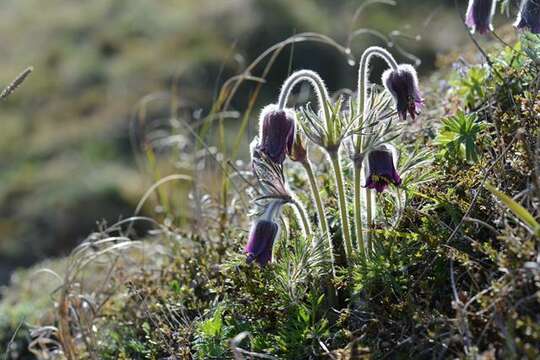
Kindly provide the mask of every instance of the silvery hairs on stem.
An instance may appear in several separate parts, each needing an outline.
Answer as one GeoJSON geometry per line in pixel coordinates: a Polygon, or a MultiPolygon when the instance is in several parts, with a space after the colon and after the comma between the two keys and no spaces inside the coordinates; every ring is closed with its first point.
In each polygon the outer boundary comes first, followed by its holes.
{"type": "Polygon", "coordinates": [[[306,137],[318,145],[329,151],[336,152],[345,136],[351,135],[355,123],[355,119],[351,111],[348,116],[343,116],[341,111],[343,107],[343,99],[339,99],[335,104],[332,104],[325,84],[321,77],[316,72],[309,70],[301,70],[294,73],[287,78],[282,87],[279,98],[278,105],[280,109],[285,108],[289,96],[294,86],[302,81],[308,81],[312,86],[316,95],[318,108],[317,112],[313,111],[309,104],[301,108],[298,114],[298,122],[306,137]]]}

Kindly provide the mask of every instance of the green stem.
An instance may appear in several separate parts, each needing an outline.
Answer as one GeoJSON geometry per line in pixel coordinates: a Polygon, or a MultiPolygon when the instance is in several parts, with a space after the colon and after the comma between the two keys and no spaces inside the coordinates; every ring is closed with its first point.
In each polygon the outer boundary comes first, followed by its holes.
{"type": "Polygon", "coordinates": [[[372,211],[372,196],[371,191],[370,189],[366,189],[366,197],[367,219],[367,230],[366,234],[367,246],[367,251],[368,257],[370,253],[371,255],[372,249],[372,244],[371,233],[373,216],[372,211]]]}
{"type": "Polygon", "coordinates": [[[355,223],[356,239],[360,255],[362,259],[366,258],[365,246],[363,236],[362,222],[361,203],[361,190],[362,192],[361,183],[361,166],[354,166],[354,190],[355,194],[354,203],[355,207],[354,209],[355,223]]]}
{"type": "MultiPolygon", "coordinates": [[[[369,63],[373,56],[377,56],[385,60],[388,66],[395,70],[398,68],[398,64],[392,55],[386,49],[376,46],[372,46],[365,50],[361,57],[358,75],[358,98],[357,100],[358,114],[362,116],[362,122],[366,120],[367,108],[366,104],[368,96],[369,72],[369,63]]],[[[362,163],[355,164],[354,179],[355,217],[356,235],[361,255],[365,257],[370,255],[371,249],[371,244],[370,231],[372,219],[371,196],[370,191],[366,189],[367,225],[367,231],[366,235],[367,245],[367,249],[364,249],[362,230],[361,207],[361,177],[362,163]]],[[[357,156],[361,156],[364,150],[363,140],[363,136],[357,135],[355,143],[355,151],[357,156]]]]}
{"type": "Polygon", "coordinates": [[[340,215],[341,224],[343,236],[346,259],[349,266],[351,262],[351,257],[353,254],[353,250],[348,217],[348,212],[345,194],[345,190],[343,178],[342,171],[337,151],[329,152],[329,156],[332,163],[335,176],[336,185],[338,194],[338,200],[340,215]]]}
{"type": "MultiPolygon", "coordinates": [[[[372,46],[364,51],[361,57],[358,76],[358,100],[357,104],[358,108],[358,113],[364,117],[366,110],[366,103],[368,95],[369,71],[369,63],[373,56],[377,56],[385,60],[389,67],[395,70],[398,68],[398,64],[392,55],[388,51],[383,48],[375,46],[372,46]]],[[[359,151],[360,153],[362,145],[361,136],[357,136],[355,147],[358,153],[359,151]]]]}
{"type": "Polygon", "coordinates": [[[295,85],[303,81],[308,81],[312,86],[315,91],[319,105],[319,108],[322,108],[324,112],[324,116],[328,124],[330,117],[328,106],[328,99],[330,99],[328,92],[323,80],[316,72],[309,70],[300,70],[290,75],[283,84],[282,89],[279,95],[278,104],[278,109],[284,109],[291,91],[295,85]]]}
{"type": "Polygon", "coordinates": [[[313,198],[315,202],[319,223],[319,226],[322,233],[327,238],[329,245],[329,252],[332,265],[332,271],[335,276],[334,262],[335,264],[333,245],[331,236],[323,204],[320,196],[320,192],[316,181],[310,161],[307,158],[302,164],[306,172],[308,177],[313,198]]]}
{"type": "Polygon", "coordinates": [[[306,237],[310,235],[311,231],[310,224],[307,217],[306,212],[302,205],[296,200],[292,200],[293,205],[295,206],[298,211],[296,212],[298,213],[303,226],[304,234],[306,237]]]}

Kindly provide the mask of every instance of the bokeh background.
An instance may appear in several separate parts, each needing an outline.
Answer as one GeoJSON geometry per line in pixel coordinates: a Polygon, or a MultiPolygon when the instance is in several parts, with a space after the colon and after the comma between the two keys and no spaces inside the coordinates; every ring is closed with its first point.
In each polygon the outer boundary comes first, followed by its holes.
{"type": "MultiPolygon", "coordinates": [[[[219,88],[227,78],[239,72],[269,46],[294,34],[309,31],[325,34],[345,45],[352,29],[369,28],[385,34],[398,30],[401,35],[395,43],[421,58],[419,73],[426,78],[436,66],[437,55],[446,53],[468,40],[452,1],[430,0],[398,0],[396,6],[380,5],[369,7],[353,25],[351,19],[362,0],[63,0],[1,0],[0,8],[0,84],[5,85],[27,66],[34,65],[34,71],[21,88],[0,106],[0,285],[6,283],[14,268],[28,266],[43,258],[64,255],[103,221],[111,222],[130,215],[148,184],[136,167],[128,131],[134,107],[144,95],[169,90],[174,84],[179,88],[182,100],[195,111],[209,112],[219,88]]],[[[343,55],[326,45],[303,43],[283,51],[273,67],[259,97],[257,108],[276,97],[279,84],[292,69],[309,68],[320,72],[331,90],[354,87],[356,69],[348,65],[343,55]]],[[[351,43],[352,55],[358,57],[364,46],[382,43],[376,37],[368,35],[355,38],[351,43]]],[[[243,109],[254,86],[245,85],[231,104],[233,109],[243,109]]],[[[255,133],[256,119],[252,119],[246,140],[255,133]]],[[[238,122],[228,122],[228,131],[237,131],[238,122]]],[[[397,55],[401,61],[411,61],[404,56],[397,55]]]]}

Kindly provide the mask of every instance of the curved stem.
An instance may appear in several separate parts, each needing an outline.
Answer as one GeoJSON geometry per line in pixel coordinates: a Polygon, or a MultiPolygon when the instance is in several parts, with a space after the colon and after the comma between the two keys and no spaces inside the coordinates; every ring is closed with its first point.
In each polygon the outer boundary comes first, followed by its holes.
{"type": "Polygon", "coordinates": [[[330,98],[326,87],[323,80],[316,72],[309,70],[300,70],[290,75],[283,84],[278,101],[278,108],[281,110],[285,108],[287,101],[294,86],[302,81],[308,81],[316,92],[319,109],[323,109],[325,121],[326,121],[327,130],[330,132],[331,129],[330,124],[331,119],[329,107],[329,100],[330,98]]]}
{"type": "Polygon", "coordinates": [[[306,159],[302,164],[306,172],[308,177],[313,198],[316,206],[320,229],[323,235],[327,238],[329,245],[329,251],[332,267],[333,274],[335,275],[334,262],[335,264],[333,245],[331,236],[323,204],[320,195],[319,188],[316,181],[310,161],[306,159]]]}
{"type": "Polygon", "coordinates": [[[361,258],[365,259],[366,256],[365,247],[363,236],[362,222],[361,193],[362,190],[361,185],[361,177],[360,173],[362,168],[354,166],[354,193],[355,191],[354,205],[355,227],[357,244],[361,258]]]}
{"type": "Polygon", "coordinates": [[[303,228],[303,232],[306,237],[310,235],[311,233],[311,229],[309,221],[307,215],[306,216],[306,211],[300,203],[295,199],[294,200],[293,198],[292,203],[296,208],[303,228]]]}
{"type": "Polygon", "coordinates": [[[274,219],[284,203],[283,200],[275,200],[271,201],[263,214],[260,218],[262,220],[270,221],[274,221],[274,219]]]}
{"type": "MultiPolygon", "coordinates": [[[[373,56],[378,56],[387,62],[388,66],[395,70],[398,68],[398,64],[392,55],[388,51],[381,47],[373,46],[365,50],[362,55],[360,62],[358,76],[358,88],[357,86],[358,95],[357,106],[359,115],[363,115],[366,110],[366,106],[369,78],[369,63],[373,56]]],[[[361,137],[357,136],[356,147],[357,151],[361,151],[361,137]]]]}
{"type": "MultiPolygon", "coordinates": [[[[398,64],[392,55],[388,51],[381,47],[373,46],[365,50],[360,61],[358,77],[358,94],[357,109],[358,113],[365,122],[367,110],[366,104],[368,96],[369,72],[369,63],[373,56],[377,56],[385,60],[389,67],[395,70],[398,68],[398,64]]],[[[367,249],[364,248],[362,229],[361,202],[361,192],[362,194],[361,184],[362,162],[360,161],[355,163],[354,175],[355,221],[355,226],[356,236],[361,255],[365,257],[369,255],[371,247],[370,235],[369,232],[372,220],[371,201],[371,196],[369,190],[366,190],[367,222],[367,226],[368,232],[366,233],[367,249]]],[[[362,154],[363,150],[363,137],[359,134],[355,140],[355,149],[357,156],[362,154]]]]}
{"type": "Polygon", "coordinates": [[[350,229],[348,217],[348,212],[345,194],[345,190],[342,172],[340,163],[338,153],[334,151],[335,152],[329,152],[329,156],[333,167],[338,195],[338,201],[343,238],[346,260],[348,264],[350,264],[353,251],[352,242],[350,233],[350,229]]]}

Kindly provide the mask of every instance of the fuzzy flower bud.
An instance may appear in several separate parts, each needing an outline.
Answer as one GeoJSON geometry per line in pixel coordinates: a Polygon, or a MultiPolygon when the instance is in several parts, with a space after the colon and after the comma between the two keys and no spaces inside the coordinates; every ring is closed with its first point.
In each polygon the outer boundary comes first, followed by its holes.
{"type": "Polygon", "coordinates": [[[518,15],[517,19],[514,25],[517,29],[527,29],[533,33],[540,34],[540,0],[523,0],[521,4],[520,11],[518,15]]]}
{"type": "Polygon", "coordinates": [[[297,131],[295,137],[292,147],[291,152],[288,157],[293,161],[302,163],[306,161],[307,157],[307,150],[306,148],[304,139],[300,132],[301,131],[297,131]]]}
{"type": "Polygon", "coordinates": [[[419,113],[423,105],[423,100],[418,85],[418,80],[416,71],[411,65],[405,64],[401,64],[395,69],[388,69],[383,74],[382,81],[386,88],[392,95],[396,103],[398,113],[401,119],[405,120],[408,112],[414,120],[419,113]]]}
{"type": "Polygon", "coordinates": [[[369,152],[367,156],[367,178],[365,187],[372,189],[376,189],[377,192],[383,192],[387,186],[391,183],[397,186],[401,185],[401,179],[397,172],[395,167],[393,151],[387,146],[384,145],[369,152]]]}
{"type": "Polygon", "coordinates": [[[286,155],[291,153],[295,131],[295,115],[294,111],[287,109],[280,110],[274,103],[265,107],[261,112],[259,125],[260,127],[260,140],[259,149],[265,153],[273,162],[281,164],[284,160],[286,155]]]}
{"type": "Polygon", "coordinates": [[[465,23],[473,34],[476,30],[481,34],[485,34],[488,32],[493,30],[492,22],[492,18],[495,12],[496,6],[496,0],[469,0],[465,23]]]}

